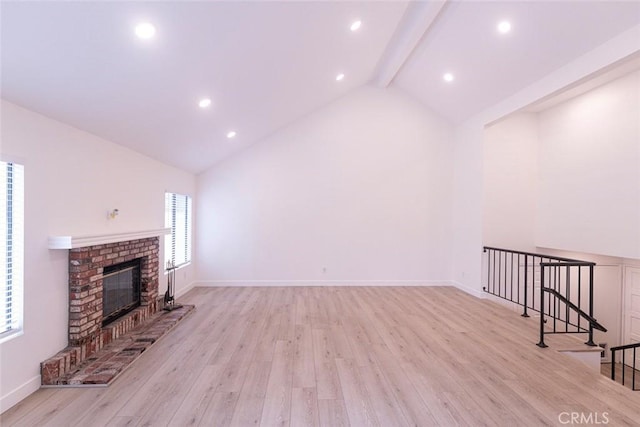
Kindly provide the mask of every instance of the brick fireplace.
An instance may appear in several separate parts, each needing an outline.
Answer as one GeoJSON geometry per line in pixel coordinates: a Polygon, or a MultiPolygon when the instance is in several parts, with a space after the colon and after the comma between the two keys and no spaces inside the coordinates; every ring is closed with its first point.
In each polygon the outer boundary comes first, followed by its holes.
{"type": "Polygon", "coordinates": [[[102,275],[105,267],[134,260],[140,258],[141,287],[140,304],[150,315],[157,311],[159,255],[159,241],[157,237],[70,249],[69,257],[69,344],[73,346],[88,345],[87,352],[92,353],[95,347],[100,347],[105,344],[105,340],[110,341],[110,336],[102,331],[102,294],[103,280],[102,275]]]}
{"type": "Polygon", "coordinates": [[[79,247],[69,249],[69,325],[68,330],[69,342],[68,347],[41,364],[42,385],[55,384],[57,379],[84,361],[120,336],[142,323],[158,311],[159,263],[159,236],[144,238],[79,247]],[[103,327],[103,272],[106,267],[136,259],[140,259],[140,306],[103,327]]]}

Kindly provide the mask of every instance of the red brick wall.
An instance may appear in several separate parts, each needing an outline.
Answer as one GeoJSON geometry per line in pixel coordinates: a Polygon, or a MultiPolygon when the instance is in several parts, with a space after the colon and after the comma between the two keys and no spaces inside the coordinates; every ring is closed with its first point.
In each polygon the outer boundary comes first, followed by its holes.
{"type": "MultiPolygon", "coordinates": [[[[158,283],[159,279],[159,237],[150,238],[71,249],[69,255],[69,346],[76,346],[88,344],[89,349],[93,350],[92,342],[100,339],[102,332],[102,276],[104,267],[132,260],[141,257],[141,306],[148,306],[148,315],[157,312],[158,283]]],[[[99,348],[102,345],[96,343],[99,348]]]]}

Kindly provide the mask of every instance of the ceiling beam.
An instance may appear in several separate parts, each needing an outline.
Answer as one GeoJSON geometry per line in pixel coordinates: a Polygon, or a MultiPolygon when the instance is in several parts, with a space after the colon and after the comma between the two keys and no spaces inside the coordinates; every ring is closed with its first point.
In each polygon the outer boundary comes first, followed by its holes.
{"type": "Polygon", "coordinates": [[[393,80],[410,57],[420,42],[432,27],[434,23],[449,0],[436,0],[438,1],[413,2],[409,3],[405,12],[379,61],[373,74],[372,83],[376,86],[383,88],[387,87],[393,80]]]}

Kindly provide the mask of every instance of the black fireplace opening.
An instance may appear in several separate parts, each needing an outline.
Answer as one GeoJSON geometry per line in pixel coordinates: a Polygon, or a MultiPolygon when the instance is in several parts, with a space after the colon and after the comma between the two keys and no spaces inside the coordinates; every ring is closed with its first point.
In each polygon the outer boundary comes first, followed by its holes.
{"type": "Polygon", "coordinates": [[[140,305],[141,265],[141,258],[126,262],[104,267],[103,272],[103,314],[102,327],[109,323],[131,311],[140,305]]]}

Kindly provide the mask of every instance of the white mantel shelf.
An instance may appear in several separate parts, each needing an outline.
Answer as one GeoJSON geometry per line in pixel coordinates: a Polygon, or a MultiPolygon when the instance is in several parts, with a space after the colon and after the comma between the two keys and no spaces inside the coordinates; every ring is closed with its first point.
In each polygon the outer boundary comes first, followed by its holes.
{"type": "Polygon", "coordinates": [[[71,249],[118,242],[133,240],[166,235],[171,232],[171,228],[162,228],[158,229],[148,230],[143,231],[87,236],[50,236],[48,239],[48,245],[49,249],[71,249]]]}

